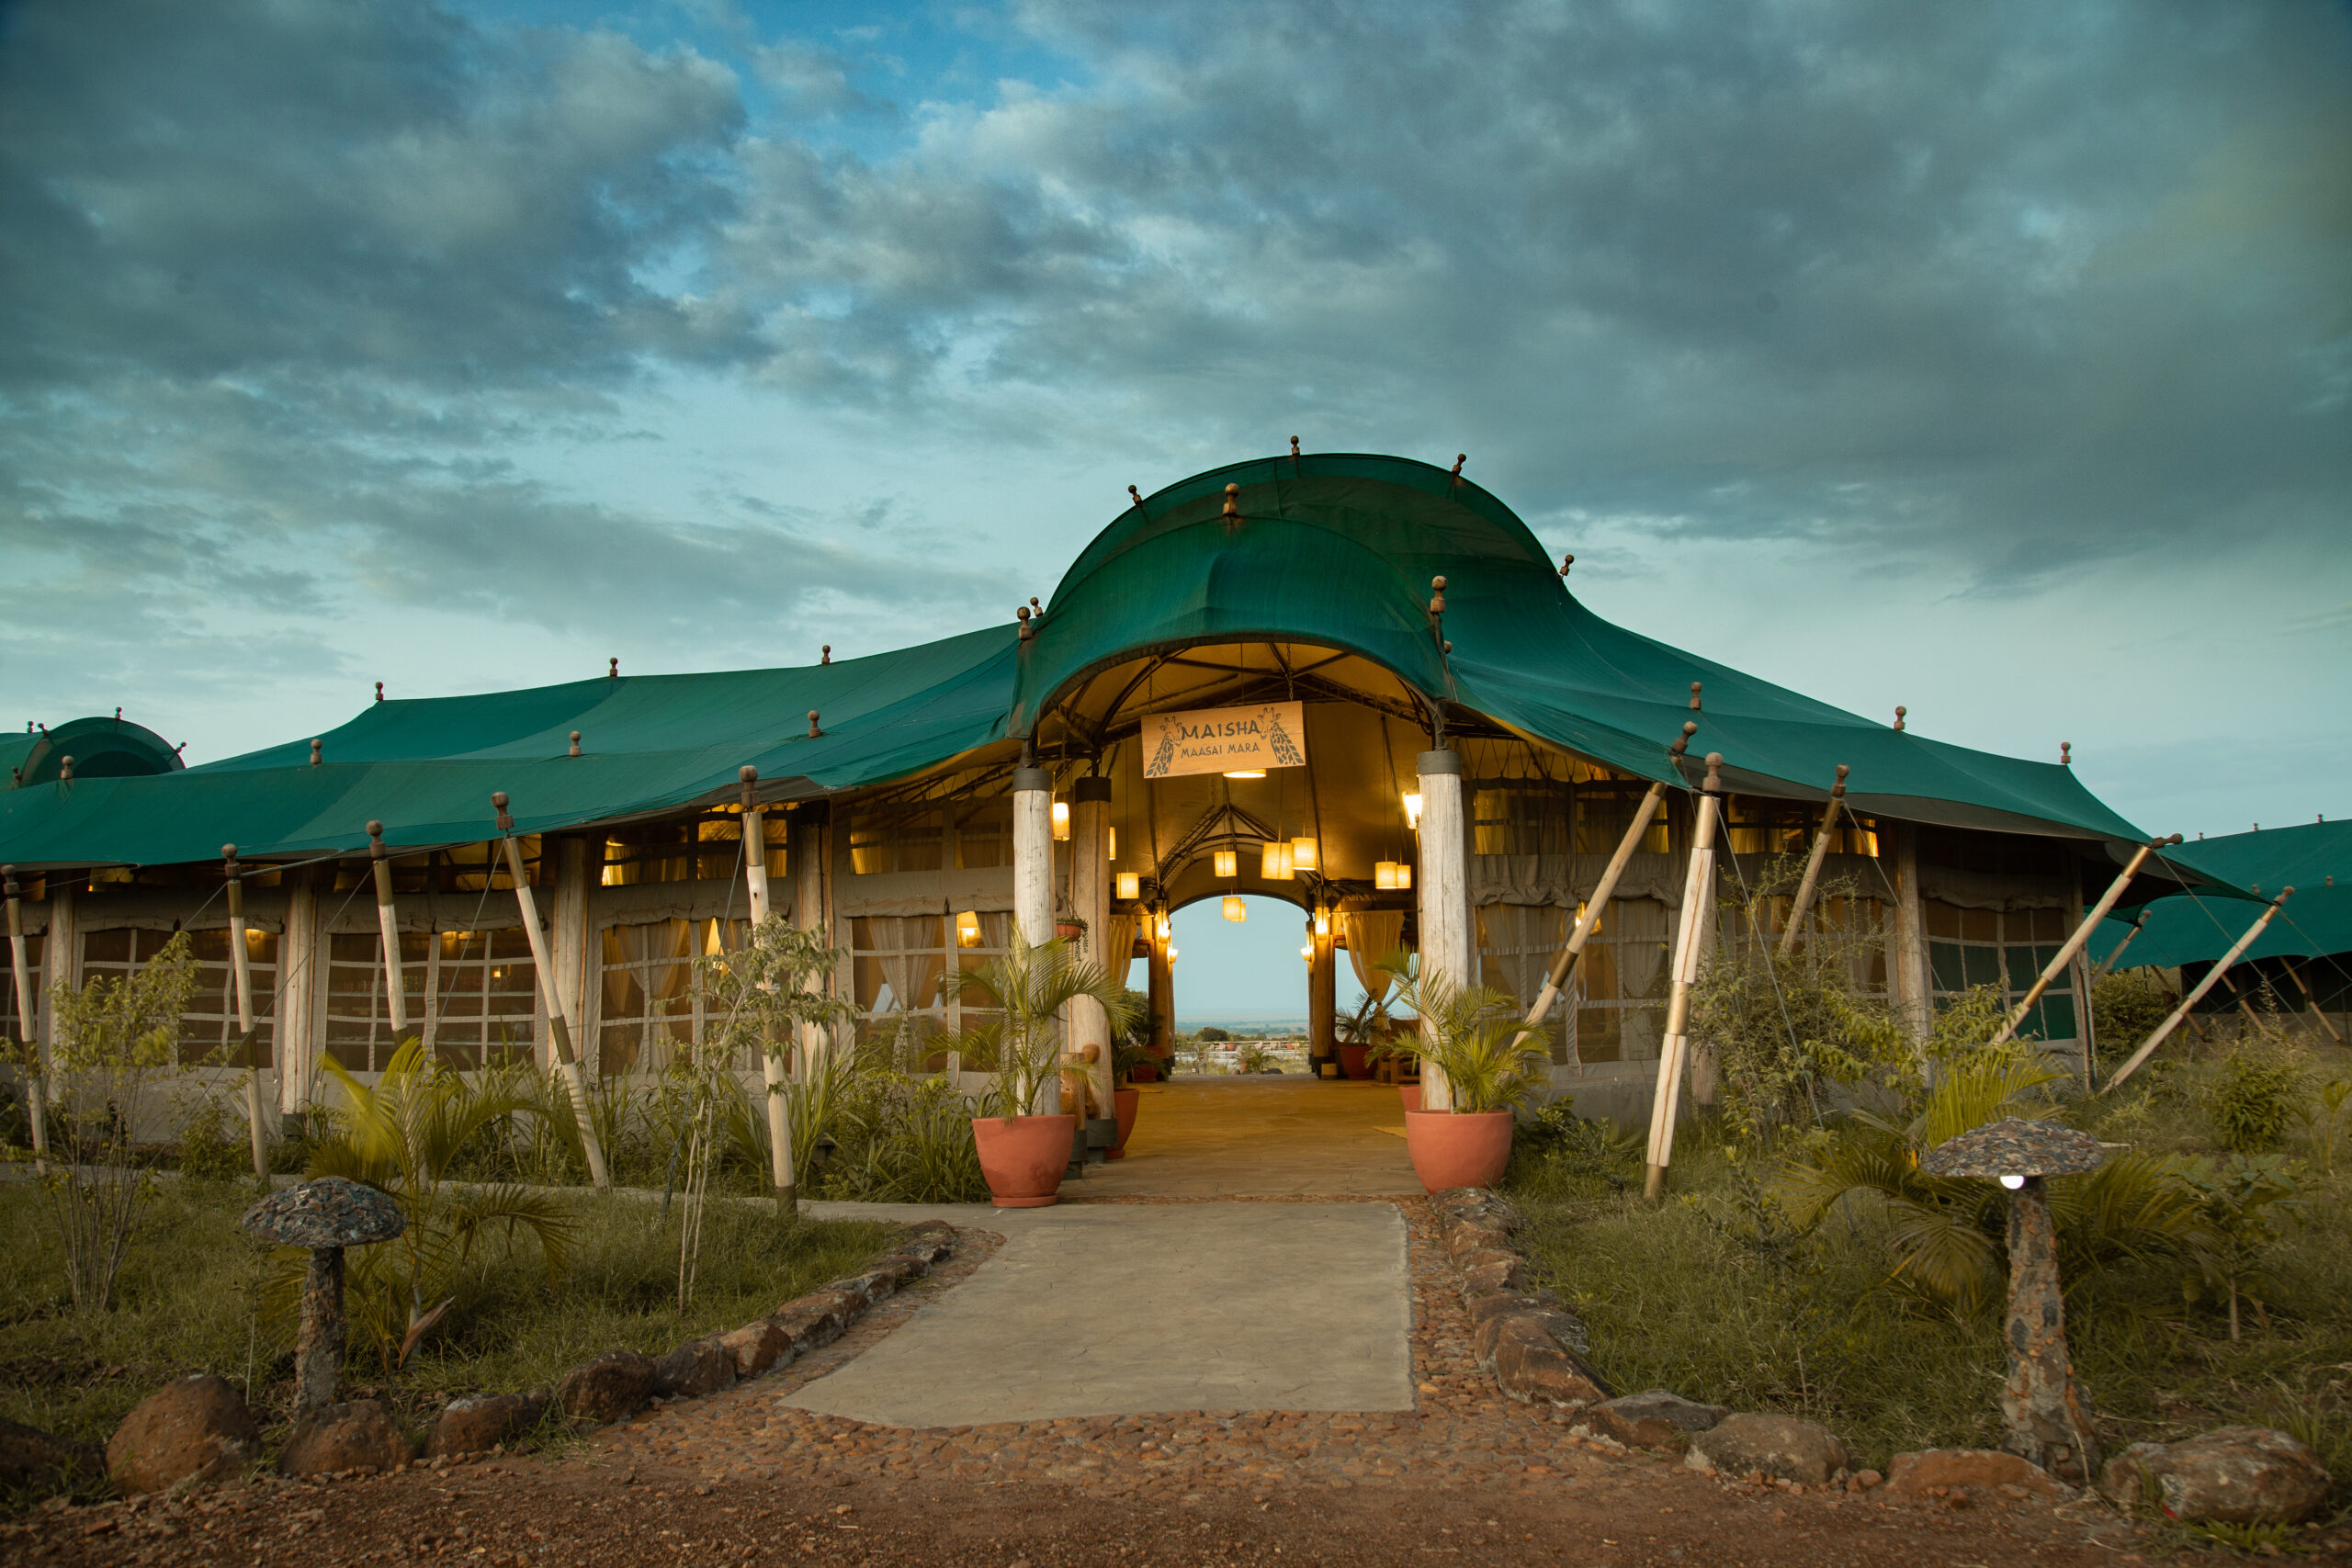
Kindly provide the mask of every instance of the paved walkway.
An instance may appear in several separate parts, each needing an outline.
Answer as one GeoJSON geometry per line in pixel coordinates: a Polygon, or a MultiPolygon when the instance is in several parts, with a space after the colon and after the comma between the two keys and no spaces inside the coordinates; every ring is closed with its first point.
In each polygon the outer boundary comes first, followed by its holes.
{"type": "Polygon", "coordinates": [[[1137,1120],[1125,1159],[1089,1168],[1085,1179],[1065,1183],[1065,1199],[1136,1195],[1186,1197],[1420,1196],[1404,1147],[1404,1113],[1395,1087],[1370,1083],[1322,1081],[1288,1076],[1182,1077],[1170,1083],[1142,1086],[1137,1120]]]}
{"type": "Polygon", "coordinates": [[[790,1404],[884,1426],[916,1427],[1226,1408],[1297,1411],[1397,1411],[1413,1405],[1405,1220],[1391,1203],[1214,1203],[1077,1205],[1034,1211],[810,1204],[820,1213],[888,1213],[892,1218],[938,1217],[1005,1235],[1007,1245],[972,1277],[852,1362],[795,1392],[790,1404]]]}

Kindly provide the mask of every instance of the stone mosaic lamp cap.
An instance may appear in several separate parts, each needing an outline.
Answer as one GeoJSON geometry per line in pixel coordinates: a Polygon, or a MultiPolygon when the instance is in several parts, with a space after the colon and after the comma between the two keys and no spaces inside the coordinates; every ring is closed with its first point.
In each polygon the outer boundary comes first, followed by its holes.
{"type": "Polygon", "coordinates": [[[1919,1169],[1931,1176],[2017,1179],[2086,1172],[2097,1168],[2106,1156],[2104,1145],[2086,1134],[2049,1122],[2010,1118],[1978,1127],[1948,1141],[1920,1158],[1919,1169]]]}
{"type": "Polygon", "coordinates": [[[240,1226],[249,1235],[265,1242],[315,1249],[367,1245],[396,1237],[404,1231],[405,1220],[393,1200],[375,1189],[337,1177],[324,1177],[282,1190],[256,1202],[243,1214],[240,1226]]]}

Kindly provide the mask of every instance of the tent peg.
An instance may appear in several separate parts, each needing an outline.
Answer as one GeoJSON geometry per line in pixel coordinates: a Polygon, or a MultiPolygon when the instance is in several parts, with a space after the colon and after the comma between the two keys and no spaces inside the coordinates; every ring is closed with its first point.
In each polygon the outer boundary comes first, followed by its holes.
{"type": "Polygon", "coordinates": [[[569,733],[569,756],[574,758],[582,756],[582,732],[575,729],[569,733]]]}

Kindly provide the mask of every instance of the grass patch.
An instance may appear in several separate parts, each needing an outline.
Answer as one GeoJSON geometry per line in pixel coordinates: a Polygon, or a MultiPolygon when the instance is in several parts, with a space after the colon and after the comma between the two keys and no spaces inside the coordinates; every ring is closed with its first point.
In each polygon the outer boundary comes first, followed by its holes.
{"type": "MultiPolygon", "coordinates": [[[[1763,1165],[1704,1123],[1679,1136],[1666,1201],[1653,1206],[1639,1197],[1641,1149],[1601,1150],[1594,1138],[1516,1158],[1505,1184],[1532,1224],[1527,1247],[1534,1271],[1589,1323],[1595,1363],[1623,1393],[1656,1387],[1741,1409],[1774,1409],[1820,1421],[1845,1438],[1859,1463],[1883,1469],[1894,1452],[1930,1447],[1998,1447],[1998,1397],[2006,1374],[1996,1310],[1971,1316],[1936,1306],[1892,1280],[1884,1217],[1860,1197],[1836,1206],[1810,1231],[1794,1231],[1762,1193],[1763,1165]]],[[[2120,1265],[2069,1285],[2069,1338],[2078,1374],[2090,1387],[2109,1454],[2136,1440],[2169,1440],[2233,1422],[2279,1427],[2312,1446],[2337,1479],[2332,1509],[2352,1506],[2352,1181],[2309,1126],[2282,1134],[2279,1150],[2294,1159],[2305,1205],[2263,1261],[2270,1284],[2241,1342],[2230,1342],[2224,1303],[2211,1288],[2198,1292],[2181,1266],[2120,1265]]],[[[2119,1100],[2069,1107],[2065,1119],[2105,1139],[2154,1152],[2226,1156],[2225,1138],[2210,1112],[2218,1062],[2172,1065],[2119,1100]]]]}
{"type": "MultiPolygon", "coordinates": [[[[385,1397],[419,1429],[451,1397],[548,1386],[568,1366],[608,1349],[660,1353],[698,1335],[735,1327],[835,1277],[855,1271],[886,1246],[890,1227],[872,1222],[805,1222],[785,1227],[763,1203],[713,1202],[707,1213],[694,1305],[683,1317],[675,1308],[678,1214],[639,1194],[573,1192],[560,1199],[579,1221],[571,1269],[553,1287],[528,1234],[485,1247],[451,1285],[458,1304],[404,1367],[390,1376],[373,1350],[356,1345],[345,1373],[351,1393],[385,1397]]],[[[262,1309],[271,1260],[235,1228],[253,1194],[240,1182],[162,1181],[121,1276],[117,1307],[102,1315],[75,1315],[43,1193],[28,1182],[0,1185],[0,1250],[10,1261],[0,1289],[0,1416],[102,1446],[128,1410],[173,1376],[211,1371],[243,1387],[264,1425],[284,1425],[290,1410],[292,1328],[262,1309]]]]}

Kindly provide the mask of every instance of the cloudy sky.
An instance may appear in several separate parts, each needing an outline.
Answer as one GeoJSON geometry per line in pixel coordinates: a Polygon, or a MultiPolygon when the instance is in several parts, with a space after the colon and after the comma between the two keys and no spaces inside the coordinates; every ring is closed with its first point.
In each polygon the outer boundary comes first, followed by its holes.
{"type": "Polygon", "coordinates": [[[2070,739],[2087,783],[2151,829],[2222,832],[2352,808],[2352,16],[2343,4],[1742,4],[1719,0],[1442,6],[1366,0],[901,6],[272,0],[42,0],[0,6],[0,686],[9,724],[123,707],[202,760],[323,728],[366,701],[584,676],[812,660],[989,623],[1052,582],[1136,485],[1286,446],[1453,457],[1577,561],[1577,590],[1602,614],[1876,716],[1904,703],[1922,733],[2036,757],[2070,739]]]}

